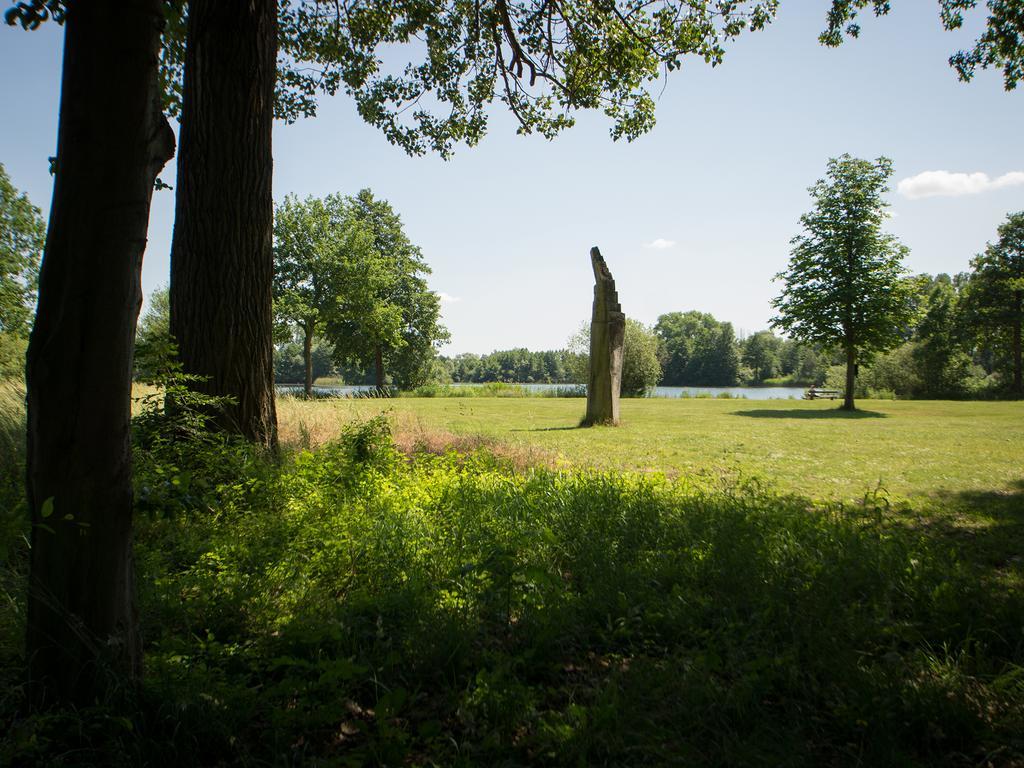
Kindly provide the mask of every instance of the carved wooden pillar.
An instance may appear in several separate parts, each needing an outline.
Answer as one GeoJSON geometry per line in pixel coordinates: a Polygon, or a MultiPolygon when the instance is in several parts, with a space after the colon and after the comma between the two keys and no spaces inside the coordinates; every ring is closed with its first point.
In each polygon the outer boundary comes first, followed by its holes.
{"type": "Polygon", "coordinates": [[[588,426],[599,424],[618,425],[625,324],[625,316],[621,310],[614,281],[598,248],[594,246],[590,253],[595,279],[594,297],[590,339],[590,360],[587,396],[587,410],[583,425],[588,426]]]}

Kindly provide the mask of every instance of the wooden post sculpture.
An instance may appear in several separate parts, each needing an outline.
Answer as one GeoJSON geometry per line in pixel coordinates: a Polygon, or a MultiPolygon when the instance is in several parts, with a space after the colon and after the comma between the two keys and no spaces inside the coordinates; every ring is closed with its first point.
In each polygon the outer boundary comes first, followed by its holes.
{"type": "Polygon", "coordinates": [[[598,248],[594,247],[590,252],[595,279],[594,298],[590,337],[590,359],[587,395],[587,410],[583,425],[607,424],[619,425],[619,405],[624,344],[625,316],[621,310],[613,278],[598,248]]]}

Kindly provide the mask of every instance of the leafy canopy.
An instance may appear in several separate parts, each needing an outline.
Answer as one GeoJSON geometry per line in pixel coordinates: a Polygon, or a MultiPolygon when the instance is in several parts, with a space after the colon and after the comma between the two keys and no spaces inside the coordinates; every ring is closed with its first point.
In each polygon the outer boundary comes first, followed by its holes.
{"type": "MultiPolygon", "coordinates": [[[[747,29],[761,29],[773,19],[779,0],[489,0],[280,0],[279,5],[279,53],[276,104],[277,116],[288,121],[315,114],[317,95],[343,92],[353,97],[363,118],[412,155],[434,150],[447,157],[456,143],[474,144],[486,133],[488,106],[497,100],[514,113],[522,133],[538,132],[549,138],[573,124],[572,112],[583,109],[601,109],[612,121],[612,137],[632,139],[654,127],[654,101],[648,89],[661,72],[677,70],[688,55],[715,66],[723,60],[726,43],[747,29]]],[[[165,25],[161,63],[166,108],[172,116],[179,111],[187,8],[183,0],[165,0],[165,25]]],[[[6,11],[6,22],[33,29],[48,18],[63,21],[66,0],[24,0],[6,11]]]]}
{"type": "Polygon", "coordinates": [[[787,271],[775,276],[786,284],[781,294],[771,303],[781,313],[769,324],[803,342],[840,347],[846,351],[855,351],[860,360],[899,344],[913,315],[914,290],[902,262],[908,249],[882,230],[888,204],[883,198],[892,170],[891,161],[883,157],[873,162],[845,155],[828,161],[827,179],[818,180],[809,190],[816,207],[800,218],[804,231],[790,242],[793,247],[787,271]]]}
{"type": "MultiPolygon", "coordinates": [[[[773,20],[780,0],[400,0],[279,0],[279,50],[275,110],[278,117],[289,122],[316,113],[318,95],[345,92],[355,99],[360,115],[411,155],[433,150],[447,157],[458,142],[472,146],[486,133],[489,105],[496,101],[506,106],[518,120],[520,133],[538,132],[549,138],[573,124],[575,111],[600,108],[612,121],[611,136],[633,139],[654,127],[654,102],[648,89],[661,73],[677,70],[688,55],[714,66],[723,61],[726,44],[745,30],[759,30],[773,20]]],[[[978,68],[1002,68],[1006,89],[1013,89],[1024,73],[1024,15],[1020,0],[988,0],[987,25],[971,49],[955,53],[949,60],[962,80],[970,80],[978,68]]],[[[165,20],[160,72],[167,112],[179,115],[187,22],[186,0],[164,0],[165,20]]],[[[846,36],[859,37],[858,12],[869,9],[879,16],[889,13],[891,0],[832,0],[820,42],[837,47],[846,36]]],[[[67,0],[20,0],[5,12],[6,23],[34,29],[49,18],[63,22],[67,0]]],[[[938,0],[944,27],[958,30],[978,0],[938,0]]]]}
{"type": "Polygon", "coordinates": [[[654,102],[647,88],[662,71],[680,68],[684,56],[695,56],[714,66],[723,60],[725,42],[747,29],[760,29],[772,19],[779,0],[629,0],[613,2],[582,0],[488,0],[469,2],[465,0],[343,0],[337,4],[298,2],[287,4],[281,12],[283,38],[295,41],[292,55],[319,68],[326,92],[343,89],[354,97],[363,119],[383,130],[388,139],[413,154],[431,150],[447,155],[455,141],[474,145],[486,131],[488,105],[497,99],[515,115],[522,133],[538,132],[549,138],[573,124],[572,112],[582,109],[600,109],[612,120],[612,137],[633,139],[654,126],[654,102]],[[408,43],[424,58],[419,62],[395,67],[386,48],[408,43]]]}
{"type": "MultiPolygon", "coordinates": [[[[963,82],[971,81],[978,69],[1001,68],[1006,90],[1013,90],[1024,75],[1024,4],[1019,0],[987,0],[988,15],[986,28],[969,50],[961,50],[950,56],[949,62],[963,82]]],[[[860,25],[855,21],[860,11],[869,8],[878,16],[887,15],[891,9],[891,0],[833,0],[827,19],[827,29],[818,37],[823,44],[834,47],[841,44],[845,35],[856,38],[860,33],[860,25]]],[[[944,28],[950,31],[960,29],[964,22],[964,13],[977,8],[978,0],[939,0],[940,15],[944,28]]]]}

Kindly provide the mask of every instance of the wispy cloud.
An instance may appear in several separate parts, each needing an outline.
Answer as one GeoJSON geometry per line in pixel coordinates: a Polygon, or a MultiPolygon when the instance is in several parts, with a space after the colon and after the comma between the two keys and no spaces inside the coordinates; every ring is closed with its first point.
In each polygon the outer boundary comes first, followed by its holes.
{"type": "Polygon", "coordinates": [[[943,170],[923,172],[914,176],[903,179],[897,185],[898,192],[907,198],[916,199],[931,197],[952,197],[977,194],[1024,184],[1024,172],[1018,171],[1009,172],[993,179],[983,172],[967,173],[951,172],[943,170]]]}
{"type": "Polygon", "coordinates": [[[441,291],[438,295],[442,303],[455,303],[461,301],[460,297],[453,296],[445,292],[441,291]]]}
{"type": "Polygon", "coordinates": [[[650,249],[663,250],[671,248],[677,245],[675,241],[662,238],[658,238],[650,242],[645,244],[645,247],[650,249]]]}

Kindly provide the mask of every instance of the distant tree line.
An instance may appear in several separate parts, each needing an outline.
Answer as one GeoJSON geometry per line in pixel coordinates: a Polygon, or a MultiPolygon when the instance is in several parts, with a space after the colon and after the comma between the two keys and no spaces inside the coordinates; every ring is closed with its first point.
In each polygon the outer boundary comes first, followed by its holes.
{"type": "Polygon", "coordinates": [[[507,382],[512,383],[563,383],[572,381],[572,354],[567,350],[530,351],[525,348],[499,350],[486,354],[463,353],[452,357],[439,356],[439,367],[451,382],[461,383],[507,382]]]}

